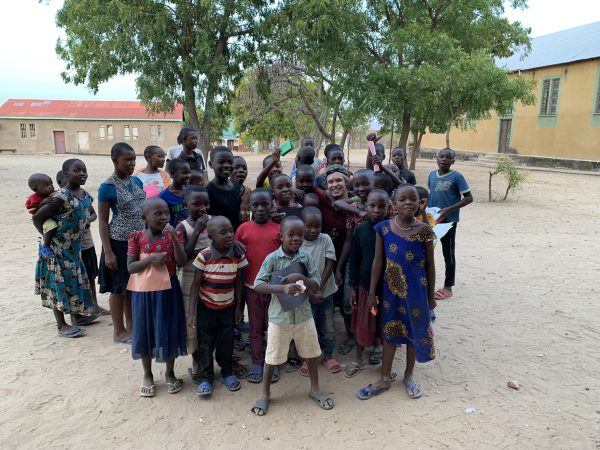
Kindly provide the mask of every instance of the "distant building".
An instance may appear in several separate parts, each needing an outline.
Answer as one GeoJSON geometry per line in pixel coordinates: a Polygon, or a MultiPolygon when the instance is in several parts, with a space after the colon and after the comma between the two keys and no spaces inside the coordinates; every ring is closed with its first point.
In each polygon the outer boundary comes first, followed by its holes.
{"type": "Polygon", "coordinates": [[[244,143],[240,137],[240,133],[235,131],[235,129],[233,121],[230,121],[228,128],[222,131],[221,135],[212,145],[219,146],[224,146],[228,147],[231,151],[236,152],[247,152],[252,151],[252,147],[244,143]]]}
{"type": "Polygon", "coordinates": [[[157,145],[166,148],[176,144],[179,131],[183,124],[182,105],[177,105],[171,114],[148,114],[141,102],[129,101],[85,101],[10,99],[0,107],[0,150],[15,150],[19,153],[51,153],[108,154],[113,144],[120,141],[127,142],[140,154],[147,145],[157,145]]]}
{"type": "MultiPolygon", "coordinates": [[[[511,73],[531,78],[537,81],[535,93],[536,101],[532,106],[515,105],[512,115],[502,117],[492,114],[491,119],[478,121],[473,130],[451,129],[450,144],[453,149],[466,151],[511,153],[538,156],[594,160],[600,160],[600,21],[575,28],[532,39],[532,51],[524,59],[520,54],[497,61],[498,66],[507,68],[511,73]]],[[[425,134],[421,146],[425,148],[445,148],[445,136],[441,134],[425,134]]]]}

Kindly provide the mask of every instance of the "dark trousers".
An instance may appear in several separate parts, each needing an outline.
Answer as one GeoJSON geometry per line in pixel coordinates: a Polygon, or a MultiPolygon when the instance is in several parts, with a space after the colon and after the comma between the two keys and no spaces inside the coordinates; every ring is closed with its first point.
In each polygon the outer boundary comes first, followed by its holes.
{"type": "Polygon", "coordinates": [[[249,325],[249,339],[251,347],[251,358],[253,364],[264,365],[265,349],[264,340],[268,325],[268,311],[271,299],[271,294],[258,294],[254,289],[246,288],[246,304],[248,309],[249,325]]]}
{"type": "Polygon", "coordinates": [[[455,256],[455,243],[457,223],[455,223],[445,236],[441,238],[442,247],[445,264],[445,279],[444,286],[450,287],[454,286],[455,282],[456,263],[455,256]]]}
{"type": "Polygon", "coordinates": [[[233,329],[235,318],[235,304],[225,309],[217,310],[209,308],[200,300],[198,300],[197,311],[198,360],[199,358],[200,377],[203,381],[210,380],[214,380],[214,374],[213,353],[215,353],[216,360],[221,369],[221,377],[226,378],[232,374],[234,340],[233,329]]]}

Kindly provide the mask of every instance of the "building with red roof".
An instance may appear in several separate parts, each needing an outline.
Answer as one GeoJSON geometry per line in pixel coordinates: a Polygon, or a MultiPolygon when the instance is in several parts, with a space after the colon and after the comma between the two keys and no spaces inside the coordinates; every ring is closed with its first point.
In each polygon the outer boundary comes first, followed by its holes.
{"type": "Polygon", "coordinates": [[[183,105],[177,104],[172,113],[149,113],[141,102],[131,101],[89,101],[65,100],[9,99],[0,108],[0,151],[13,151],[25,153],[61,153],[108,154],[113,144],[120,141],[127,142],[140,154],[147,145],[156,145],[166,148],[176,144],[176,139],[183,122],[183,105]]]}

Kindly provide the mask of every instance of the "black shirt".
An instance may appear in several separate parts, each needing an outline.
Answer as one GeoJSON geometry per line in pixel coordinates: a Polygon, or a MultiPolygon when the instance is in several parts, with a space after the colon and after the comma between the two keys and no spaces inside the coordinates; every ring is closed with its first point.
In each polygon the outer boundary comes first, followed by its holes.
{"type": "Polygon", "coordinates": [[[416,178],[413,172],[408,169],[404,166],[400,171],[400,177],[401,177],[405,179],[407,183],[414,185],[416,185],[416,178]]]}
{"type": "Polygon", "coordinates": [[[213,216],[224,216],[229,219],[235,232],[240,224],[241,198],[241,185],[235,181],[231,181],[233,185],[232,190],[225,190],[217,187],[212,180],[207,186],[207,190],[209,195],[210,205],[210,214],[213,216]]]}
{"type": "Polygon", "coordinates": [[[376,233],[372,222],[369,221],[357,226],[353,232],[351,249],[349,259],[349,283],[351,287],[361,287],[368,290],[370,286],[372,268],[375,252],[376,233]]]}

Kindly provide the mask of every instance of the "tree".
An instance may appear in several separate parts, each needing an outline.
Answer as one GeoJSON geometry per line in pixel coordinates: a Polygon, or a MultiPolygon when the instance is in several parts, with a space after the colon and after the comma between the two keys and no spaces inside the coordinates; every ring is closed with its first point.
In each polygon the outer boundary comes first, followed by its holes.
{"type": "Polygon", "coordinates": [[[509,157],[499,160],[494,170],[489,172],[489,202],[492,202],[492,177],[501,173],[505,178],[507,186],[502,200],[506,201],[508,196],[511,191],[514,192],[523,189],[527,183],[528,179],[527,173],[523,172],[519,172],[513,159],[509,157]]]}
{"type": "Polygon", "coordinates": [[[62,76],[65,81],[86,85],[96,93],[100,84],[119,74],[135,73],[138,96],[151,112],[172,111],[176,102],[183,103],[188,122],[199,131],[201,147],[206,151],[211,143],[211,122],[221,105],[226,105],[231,95],[231,88],[241,76],[243,67],[252,65],[255,60],[256,40],[262,23],[274,8],[268,0],[214,0],[210,1],[192,0],[113,0],[109,2],[98,0],[66,0],[56,18],[57,25],[65,31],[67,38],[57,41],[56,52],[66,63],[66,69],[62,76]],[[201,123],[196,110],[199,105],[204,114],[201,123]]]}

